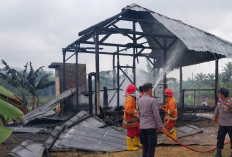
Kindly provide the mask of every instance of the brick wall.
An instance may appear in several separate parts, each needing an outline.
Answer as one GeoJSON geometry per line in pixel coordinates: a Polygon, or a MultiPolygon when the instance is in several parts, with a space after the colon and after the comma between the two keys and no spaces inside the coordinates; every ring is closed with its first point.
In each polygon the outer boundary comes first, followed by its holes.
{"type": "MultiPolygon", "coordinates": [[[[55,68],[55,72],[56,80],[55,78],[56,84],[56,93],[59,94],[60,94],[59,91],[63,91],[63,64],[61,63],[53,63],[48,67],[53,68],[55,68]]],[[[75,64],[73,63],[66,63],[66,89],[68,89],[76,87],[75,69],[75,64]]],[[[86,75],[86,64],[78,64],[79,66],[78,77],[79,75],[78,82],[79,88],[79,92],[86,92],[87,88],[86,75]]]]}

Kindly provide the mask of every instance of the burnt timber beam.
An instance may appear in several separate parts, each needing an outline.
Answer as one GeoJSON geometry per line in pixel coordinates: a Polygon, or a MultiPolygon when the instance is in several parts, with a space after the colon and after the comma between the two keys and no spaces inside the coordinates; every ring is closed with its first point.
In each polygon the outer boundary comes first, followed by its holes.
{"type": "Polygon", "coordinates": [[[126,18],[118,18],[119,20],[128,21],[141,22],[155,23],[161,24],[159,22],[146,20],[140,19],[126,18]]]}
{"type": "MultiPolygon", "coordinates": [[[[164,58],[163,65],[164,67],[167,61],[167,42],[165,38],[164,47],[164,56],[163,60],[164,58]]],[[[164,71],[163,82],[164,86],[164,89],[163,94],[164,92],[167,87],[167,75],[166,71],[164,71]]],[[[165,94],[164,97],[163,103],[165,104],[166,100],[165,94]]]]}
{"type": "Polygon", "coordinates": [[[219,65],[219,61],[218,57],[215,61],[215,94],[214,92],[215,96],[215,107],[217,105],[218,99],[218,95],[217,97],[219,82],[218,84],[218,80],[219,76],[218,78],[219,74],[219,68],[218,63],[219,65]]]}
{"type": "Polygon", "coordinates": [[[79,31],[79,36],[81,36],[88,33],[100,28],[101,28],[112,22],[121,16],[128,12],[128,10],[124,10],[118,14],[107,19],[92,26],[80,32],[79,31]]]}
{"type": "Polygon", "coordinates": [[[180,89],[179,93],[180,95],[179,100],[180,104],[182,107],[183,110],[184,108],[184,102],[182,102],[182,96],[183,96],[182,92],[183,86],[182,88],[183,76],[182,67],[181,65],[179,70],[180,74],[180,82],[179,91],[180,89]]]}
{"type": "Polygon", "coordinates": [[[135,57],[138,57],[144,50],[144,48],[142,48],[139,52],[135,54],[135,57]]]}
{"type": "Polygon", "coordinates": [[[132,40],[134,39],[126,32],[128,31],[120,31],[123,30],[119,28],[115,25],[113,25],[114,29],[123,35],[126,36],[132,40]]]}
{"type": "MultiPolygon", "coordinates": [[[[136,62],[137,48],[135,47],[133,47],[133,66],[132,70],[133,74],[133,82],[136,87],[136,62]]],[[[136,34],[135,35],[136,29],[136,22],[133,21],[133,45],[137,45],[136,34]]]]}
{"type": "Polygon", "coordinates": [[[76,57],[75,70],[76,72],[75,73],[76,81],[75,79],[76,83],[76,105],[77,109],[76,107],[77,112],[79,112],[79,83],[78,85],[79,76],[78,71],[79,73],[78,57],[78,50],[79,52],[78,47],[74,46],[74,49],[76,57]]]}
{"type": "MultiPolygon", "coordinates": [[[[115,54],[113,51],[112,53],[108,52],[99,52],[99,54],[108,55],[115,55],[115,54]]],[[[79,51],[79,53],[84,53],[95,54],[95,51],[79,51]]],[[[132,58],[133,54],[125,53],[120,53],[120,55],[125,56],[131,56],[132,58]]],[[[68,50],[68,52],[72,52],[75,50],[68,50]]],[[[138,56],[144,57],[146,57],[142,54],[138,56]]]]}
{"type": "Polygon", "coordinates": [[[96,114],[99,115],[100,113],[100,81],[99,66],[99,37],[98,32],[95,32],[95,60],[96,76],[95,81],[96,91],[95,95],[96,99],[96,106],[97,104],[96,108],[97,110],[96,114]]]}
{"type": "Polygon", "coordinates": [[[121,32],[133,35],[133,34],[138,35],[143,35],[144,37],[148,36],[151,37],[166,38],[170,38],[174,39],[177,37],[175,36],[170,35],[158,34],[151,34],[142,32],[138,32],[138,31],[133,32],[133,30],[129,29],[120,28],[114,29],[116,28],[103,28],[99,30],[100,35],[101,34],[110,33],[116,34],[117,33],[121,33],[121,32]]]}
{"type": "Polygon", "coordinates": [[[99,43],[103,43],[111,34],[109,33],[105,35],[99,42],[99,43]]]}
{"type": "Polygon", "coordinates": [[[119,91],[120,87],[120,76],[119,72],[121,72],[119,70],[120,66],[119,68],[120,65],[119,60],[120,62],[119,57],[120,57],[119,54],[119,46],[117,46],[117,107],[119,107],[120,103],[119,105],[120,97],[120,89],[119,91]]]}
{"type": "Polygon", "coordinates": [[[66,62],[66,51],[65,50],[61,51],[63,52],[63,83],[62,81],[63,85],[62,90],[63,93],[66,89],[66,68],[65,64],[66,66],[65,60],[66,62]]]}
{"type": "MultiPolygon", "coordinates": [[[[130,48],[136,47],[134,48],[143,48],[147,49],[160,50],[160,48],[152,47],[148,47],[141,45],[143,44],[138,44],[134,45],[133,43],[124,44],[120,44],[108,43],[101,43],[98,45],[105,46],[113,46],[118,47],[116,46],[130,48]]],[[[96,44],[94,42],[88,41],[84,41],[80,43],[84,44],[96,44]]]]}
{"type": "Polygon", "coordinates": [[[116,81],[115,80],[116,76],[115,63],[115,54],[113,54],[113,88],[116,88],[116,81]]]}
{"type": "Polygon", "coordinates": [[[123,71],[121,67],[118,68],[121,70],[121,71],[131,83],[134,83],[130,78],[124,71],[124,69],[123,71]]]}

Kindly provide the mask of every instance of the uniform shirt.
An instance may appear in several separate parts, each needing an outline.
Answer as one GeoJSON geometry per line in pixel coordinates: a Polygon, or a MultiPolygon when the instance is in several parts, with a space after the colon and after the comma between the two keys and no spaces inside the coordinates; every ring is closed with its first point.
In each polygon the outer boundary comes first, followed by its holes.
{"type": "Polygon", "coordinates": [[[214,116],[216,119],[219,115],[219,124],[222,126],[232,126],[232,100],[229,98],[227,98],[227,99],[223,101],[224,100],[220,100],[217,105],[214,112],[214,116]]]}
{"type": "Polygon", "coordinates": [[[176,102],[174,97],[173,96],[171,97],[167,97],[166,102],[166,106],[165,104],[166,110],[166,116],[169,115],[170,115],[170,119],[172,120],[176,120],[177,118],[177,107],[176,102]]]}
{"type": "Polygon", "coordinates": [[[157,103],[154,98],[150,97],[149,95],[145,94],[145,95],[141,97],[138,101],[138,114],[140,118],[140,129],[148,129],[161,128],[163,125],[159,112],[157,103]]]}

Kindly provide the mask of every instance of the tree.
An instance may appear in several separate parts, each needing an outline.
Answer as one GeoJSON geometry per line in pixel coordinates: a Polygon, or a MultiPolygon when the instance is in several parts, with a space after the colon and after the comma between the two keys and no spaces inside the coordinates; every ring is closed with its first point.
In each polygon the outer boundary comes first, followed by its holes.
{"type": "Polygon", "coordinates": [[[198,83],[203,84],[205,83],[207,79],[207,75],[203,73],[198,73],[195,77],[195,79],[198,83]]]}
{"type": "Polygon", "coordinates": [[[51,74],[52,73],[47,73],[43,71],[44,66],[39,67],[37,70],[34,70],[32,66],[32,64],[30,61],[30,70],[27,76],[27,84],[26,88],[28,92],[32,95],[31,99],[31,103],[32,109],[36,108],[36,107],[38,104],[39,103],[38,92],[39,89],[43,89],[52,85],[54,85],[55,81],[49,79],[51,74]],[[35,103],[35,102],[37,98],[37,103],[35,103]]]}
{"type": "Polygon", "coordinates": [[[228,83],[232,81],[232,62],[230,62],[226,64],[224,68],[223,66],[223,71],[222,76],[223,82],[228,83]]]}
{"type": "Polygon", "coordinates": [[[27,83],[26,79],[27,80],[26,76],[27,71],[28,63],[24,66],[24,68],[23,72],[20,72],[16,70],[15,69],[10,67],[3,59],[2,62],[4,66],[3,71],[5,72],[0,72],[0,76],[2,79],[7,80],[8,83],[14,87],[19,88],[21,89],[21,93],[23,101],[24,107],[28,112],[27,104],[27,101],[25,95],[25,94],[27,83]]]}
{"type": "Polygon", "coordinates": [[[43,66],[38,68],[37,70],[34,70],[31,62],[29,62],[30,68],[29,73],[28,70],[28,63],[24,66],[24,70],[22,71],[18,71],[12,68],[3,60],[2,61],[2,62],[4,65],[5,66],[3,70],[5,72],[0,72],[0,77],[7,81],[8,83],[14,87],[19,88],[21,89],[21,93],[24,104],[25,109],[28,111],[28,107],[27,102],[25,95],[26,91],[27,92],[31,94],[31,104],[33,108],[37,107],[35,105],[36,98],[37,100],[37,105],[39,101],[38,95],[37,93],[39,89],[43,89],[52,85],[54,85],[54,80],[50,80],[49,77],[50,77],[50,73],[47,73],[43,71],[43,66]]]}

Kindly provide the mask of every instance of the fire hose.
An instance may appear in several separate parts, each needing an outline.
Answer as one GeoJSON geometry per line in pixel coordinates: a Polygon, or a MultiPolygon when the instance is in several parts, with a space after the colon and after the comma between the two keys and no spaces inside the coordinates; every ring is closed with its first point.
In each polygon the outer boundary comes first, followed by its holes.
{"type": "MultiPolygon", "coordinates": [[[[206,153],[211,152],[217,149],[217,147],[212,148],[208,150],[201,150],[195,149],[184,144],[178,140],[169,135],[166,131],[162,129],[157,129],[160,131],[168,137],[177,143],[186,148],[193,151],[201,153],[206,153]]],[[[168,118],[165,124],[164,123],[164,128],[166,126],[170,119],[170,117],[168,114],[168,118]]],[[[161,107],[158,108],[165,111],[167,110],[161,107]]],[[[224,145],[231,143],[229,141],[224,143],[226,144],[224,145]]]]}

